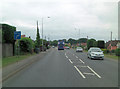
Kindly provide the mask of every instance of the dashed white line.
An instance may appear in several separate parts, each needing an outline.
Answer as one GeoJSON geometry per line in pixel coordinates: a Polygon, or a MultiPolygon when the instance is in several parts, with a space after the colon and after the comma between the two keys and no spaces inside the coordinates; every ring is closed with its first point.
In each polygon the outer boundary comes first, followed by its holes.
{"type": "Polygon", "coordinates": [[[88,66],[87,66],[97,77],[101,78],[101,76],[96,73],[93,69],[88,66]]]}
{"type": "Polygon", "coordinates": [[[80,58],[79,60],[84,64],[84,63],[80,58]]]}
{"type": "Polygon", "coordinates": [[[73,64],[73,63],[69,58],[70,63],[73,64]]]}
{"type": "Polygon", "coordinates": [[[78,58],[77,55],[76,58],[78,58]]]}
{"type": "Polygon", "coordinates": [[[75,68],[83,78],[86,78],[79,69],[75,66],[74,65],[75,68]]]}
{"type": "Polygon", "coordinates": [[[65,57],[68,58],[68,56],[65,57]]]}

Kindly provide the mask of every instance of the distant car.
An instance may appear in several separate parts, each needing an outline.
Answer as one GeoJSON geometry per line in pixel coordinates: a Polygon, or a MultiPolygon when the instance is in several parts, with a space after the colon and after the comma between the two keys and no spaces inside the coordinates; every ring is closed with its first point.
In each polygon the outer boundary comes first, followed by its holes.
{"type": "Polygon", "coordinates": [[[88,55],[87,53],[88,58],[93,59],[102,59],[103,60],[104,59],[104,55],[102,50],[99,48],[95,47],[91,47],[88,51],[88,55]]]}
{"type": "Polygon", "coordinates": [[[76,52],[83,52],[83,51],[82,47],[77,47],[76,50],[76,52]]]}
{"type": "Polygon", "coordinates": [[[71,49],[70,48],[69,46],[67,46],[63,48],[67,49],[71,49]]]}
{"type": "Polygon", "coordinates": [[[52,46],[52,48],[55,48],[55,46],[52,46]]]}

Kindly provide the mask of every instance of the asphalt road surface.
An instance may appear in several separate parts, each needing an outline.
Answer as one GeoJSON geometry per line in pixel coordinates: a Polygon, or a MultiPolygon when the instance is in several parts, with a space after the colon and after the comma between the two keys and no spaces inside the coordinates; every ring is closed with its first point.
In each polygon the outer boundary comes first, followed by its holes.
{"type": "Polygon", "coordinates": [[[43,58],[16,74],[15,75],[4,82],[3,83],[3,87],[117,87],[118,85],[118,62],[114,60],[109,59],[99,60],[91,60],[87,58],[87,54],[83,52],[84,53],[77,52],[79,53],[74,52],[76,51],[72,49],[62,50],[58,51],[57,48],[51,48],[50,52],[47,53],[43,58]]]}

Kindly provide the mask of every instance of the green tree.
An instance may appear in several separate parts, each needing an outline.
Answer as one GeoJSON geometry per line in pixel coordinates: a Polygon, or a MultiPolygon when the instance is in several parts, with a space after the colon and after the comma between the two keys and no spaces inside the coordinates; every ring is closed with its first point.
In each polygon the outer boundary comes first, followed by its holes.
{"type": "Polygon", "coordinates": [[[77,44],[77,40],[71,38],[69,39],[68,40],[68,44],[69,42],[72,46],[72,44],[77,44]]]}
{"type": "Polygon", "coordinates": [[[96,40],[94,39],[89,39],[87,42],[87,48],[89,49],[91,47],[96,47],[96,40]]]}
{"type": "Polygon", "coordinates": [[[81,38],[77,40],[79,43],[87,43],[87,38],[81,38]]]}
{"type": "Polygon", "coordinates": [[[8,25],[8,24],[0,24],[1,25],[2,25],[2,43],[12,43],[13,45],[14,41],[14,31],[16,31],[16,27],[8,25]]]}
{"type": "Polygon", "coordinates": [[[35,46],[39,48],[40,46],[40,37],[38,25],[38,20],[37,23],[37,34],[35,44],[35,46]]]}
{"type": "Polygon", "coordinates": [[[97,47],[102,48],[104,49],[105,47],[105,42],[102,40],[98,40],[97,43],[97,47]]]}

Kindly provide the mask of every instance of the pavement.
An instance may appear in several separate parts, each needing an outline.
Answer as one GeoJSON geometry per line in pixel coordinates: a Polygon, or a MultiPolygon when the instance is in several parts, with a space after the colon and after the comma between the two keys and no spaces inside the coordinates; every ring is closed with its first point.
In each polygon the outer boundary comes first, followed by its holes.
{"type": "Polygon", "coordinates": [[[37,62],[32,63],[32,64],[25,68],[20,71],[9,78],[5,81],[3,83],[3,87],[118,87],[118,62],[113,60],[106,59],[106,58],[103,60],[91,60],[87,58],[87,54],[84,52],[83,53],[79,52],[76,53],[75,50],[71,49],[63,50],[57,50],[57,48],[51,48],[49,52],[47,52],[47,54],[42,57],[41,58],[37,57],[38,58],[37,62]]]}

